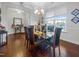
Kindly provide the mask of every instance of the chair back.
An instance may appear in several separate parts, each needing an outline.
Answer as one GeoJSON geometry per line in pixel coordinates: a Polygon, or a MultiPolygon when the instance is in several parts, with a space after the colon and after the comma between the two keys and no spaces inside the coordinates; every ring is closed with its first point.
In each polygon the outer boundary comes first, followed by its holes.
{"type": "Polygon", "coordinates": [[[59,45],[60,41],[60,36],[62,28],[55,28],[54,40],[54,45],[57,46],[59,45]]]}
{"type": "Polygon", "coordinates": [[[54,26],[53,25],[49,25],[47,29],[49,33],[50,32],[53,32],[54,30],[54,26]]]}
{"type": "Polygon", "coordinates": [[[28,31],[27,27],[24,27],[25,35],[25,39],[28,40],[29,39],[28,36],[28,31]]]}
{"type": "Polygon", "coordinates": [[[28,36],[31,44],[33,44],[34,36],[33,27],[28,27],[28,36]]]}

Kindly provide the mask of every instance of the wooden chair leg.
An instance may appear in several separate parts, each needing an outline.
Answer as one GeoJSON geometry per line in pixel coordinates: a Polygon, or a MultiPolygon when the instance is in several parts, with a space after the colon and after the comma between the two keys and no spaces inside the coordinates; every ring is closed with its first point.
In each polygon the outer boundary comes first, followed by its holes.
{"type": "Polygon", "coordinates": [[[27,41],[27,49],[28,47],[28,39],[27,41]]]}
{"type": "Polygon", "coordinates": [[[59,47],[59,56],[61,56],[60,45],[59,47]]]}
{"type": "Polygon", "coordinates": [[[55,47],[53,47],[53,55],[55,58],[55,47]]]}
{"type": "Polygon", "coordinates": [[[50,46],[48,50],[49,52],[49,57],[52,57],[51,47],[50,46]]]}
{"type": "Polygon", "coordinates": [[[27,41],[28,43],[27,46],[29,50],[31,46],[28,40],[27,41]]]}

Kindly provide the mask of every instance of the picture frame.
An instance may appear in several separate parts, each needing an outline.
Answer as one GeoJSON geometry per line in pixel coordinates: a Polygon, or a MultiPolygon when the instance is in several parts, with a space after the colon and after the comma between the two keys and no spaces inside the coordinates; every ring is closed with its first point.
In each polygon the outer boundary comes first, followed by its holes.
{"type": "Polygon", "coordinates": [[[18,18],[14,17],[13,20],[13,24],[16,25],[22,25],[22,18],[18,18]]]}
{"type": "Polygon", "coordinates": [[[75,23],[76,25],[79,21],[79,18],[78,17],[74,17],[71,21],[75,23]]]}
{"type": "Polygon", "coordinates": [[[79,10],[78,9],[74,9],[71,13],[72,15],[77,16],[79,14],[79,10]]]}

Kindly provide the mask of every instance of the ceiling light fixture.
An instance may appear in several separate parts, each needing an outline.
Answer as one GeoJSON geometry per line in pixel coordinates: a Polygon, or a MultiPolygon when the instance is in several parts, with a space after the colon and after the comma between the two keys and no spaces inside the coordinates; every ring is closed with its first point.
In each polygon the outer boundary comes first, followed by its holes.
{"type": "Polygon", "coordinates": [[[44,9],[39,8],[41,9],[36,9],[34,13],[37,15],[44,15],[44,9]]]}

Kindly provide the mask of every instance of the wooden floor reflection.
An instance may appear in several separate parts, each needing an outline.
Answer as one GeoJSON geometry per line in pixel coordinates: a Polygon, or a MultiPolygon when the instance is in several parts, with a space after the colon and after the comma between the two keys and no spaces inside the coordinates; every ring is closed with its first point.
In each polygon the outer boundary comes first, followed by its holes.
{"type": "Polygon", "coordinates": [[[26,52],[25,41],[24,37],[21,35],[13,35],[9,37],[7,49],[8,49],[7,56],[26,56],[26,52]]]}
{"type": "MultiPolygon", "coordinates": [[[[32,57],[31,52],[29,51],[30,50],[26,48],[26,41],[24,35],[25,34],[19,34],[17,35],[10,35],[8,38],[8,44],[0,49],[0,54],[4,54],[2,56],[16,57],[32,57]]],[[[79,50],[78,51],[79,47],[78,45],[71,44],[67,42],[61,41],[61,56],[64,57],[68,57],[68,56],[72,57],[70,56],[74,57],[79,56],[79,52],[78,54],[79,50]]],[[[39,57],[48,57],[48,53],[44,53],[45,55],[40,54],[38,51],[36,51],[39,57]]],[[[56,56],[58,56],[58,51],[56,48],[56,56]]],[[[54,50],[50,51],[53,53],[52,51],[54,50]]],[[[51,47],[51,49],[52,49],[52,48],[51,47]]],[[[33,54],[34,54],[34,53],[33,52],[33,54]]]]}

